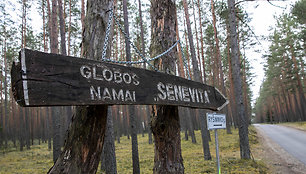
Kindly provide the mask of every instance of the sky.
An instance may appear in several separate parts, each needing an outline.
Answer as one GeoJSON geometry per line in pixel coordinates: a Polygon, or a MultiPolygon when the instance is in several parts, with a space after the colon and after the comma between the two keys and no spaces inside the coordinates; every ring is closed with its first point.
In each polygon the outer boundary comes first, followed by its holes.
{"type": "MultiPolygon", "coordinates": [[[[259,39],[262,36],[268,36],[272,32],[271,29],[276,24],[276,20],[274,18],[275,15],[278,16],[285,12],[289,12],[292,6],[297,0],[277,1],[269,1],[272,3],[262,0],[258,1],[249,1],[241,3],[242,7],[243,5],[247,11],[252,19],[252,21],[248,24],[255,30],[253,30],[256,35],[259,39]]],[[[247,57],[251,64],[253,68],[252,72],[253,72],[255,76],[253,85],[251,87],[253,94],[252,103],[254,104],[255,100],[259,95],[260,86],[264,78],[264,73],[263,66],[264,60],[262,57],[267,50],[268,52],[269,42],[261,40],[259,41],[261,42],[254,45],[254,49],[247,50],[246,53],[247,57]],[[261,51],[259,53],[255,52],[256,48],[261,51]]]]}
{"type": "MultiPolygon", "coordinates": [[[[267,36],[271,33],[270,29],[275,25],[276,21],[274,18],[275,15],[278,16],[284,12],[289,12],[292,6],[297,0],[270,0],[270,4],[267,0],[257,0],[253,1],[247,1],[240,3],[245,9],[249,15],[252,19],[249,24],[253,29],[253,31],[259,39],[262,36],[267,36]]],[[[268,50],[269,44],[267,41],[259,40],[261,41],[252,47],[254,48],[246,51],[246,55],[251,64],[253,68],[252,71],[255,76],[253,80],[253,84],[250,89],[253,91],[252,104],[254,104],[256,99],[259,95],[260,86],[264,78],[264,74],[263,65],[264,61],[262,55],[268,50]],[[260,52],[255,52],[255,50],[260,50],[260,52]]],[[[31,25],[35,27],[37,31],[41,28],[41,16],[36,10],[32,10],[31,15],[35,16],[31,22],[31,25]],[[35,17],[38,18],[35,21],[35,17]]],[[[17,13],[13,13],[12,16],[18,18],[17,13]]],[[[10,0],[14,4],[19,4],[15,2],[18,0],[10,0]]],[[[34,5],[31,9],[35,9],[34,5]]],[[[15,6],[19,9],[20,7],[15,6]]],[[[238,0],[235,2],[239,2],[238,0]]]]}

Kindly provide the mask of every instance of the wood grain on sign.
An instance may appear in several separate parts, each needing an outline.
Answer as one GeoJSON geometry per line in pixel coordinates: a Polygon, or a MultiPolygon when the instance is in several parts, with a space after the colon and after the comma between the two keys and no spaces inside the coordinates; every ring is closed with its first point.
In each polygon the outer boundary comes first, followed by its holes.
{"type": "Polygon", "coordinates": [[[228,103],[227,99],[214,87],[172,75],[138,68],[130,67],[86,59],[55,54],[50,54],[26,49],[22,49],[19,55],[19,62],[13,64],[11,73],[12,77],[12,87],[15,100],[22,106],[54,106],[77,105],[90,105],[105,104],[110,105],[114,104],[123,105],[173,105],[214,110],[220,110],[228,103]]]}

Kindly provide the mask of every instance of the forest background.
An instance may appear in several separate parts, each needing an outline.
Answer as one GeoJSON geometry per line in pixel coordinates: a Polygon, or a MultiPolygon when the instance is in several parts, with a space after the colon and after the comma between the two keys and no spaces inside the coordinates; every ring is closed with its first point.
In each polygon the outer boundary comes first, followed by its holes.
{"type": "MultiPolygon", "coordinates": [[[[244,2],[237,4],[238,12],[238,24],[240,55],[242,71],[244,101],[249,121],[264,122],[274,122],[297,121],[305,120],[305,72],[304,68],[305,60],[305,17],[300,18],[298,9],[294,12],[293,7],[296,2],[300,2],[305,4],[305,0],[300,1],[272,1],[244,2]],[[261,29],[269,27],[268,32],[261,29]],[[260,16],[265,18],[258,19],[260,16]]],[[[18,1],[5,1],[0,3],[1,13],[0,25],[1,81],[1,121],[0,147],[6,149],[12,143],[14,147],[18,146],[21,151],[25,145],[29,149],[35,139],[44,142],[48,142],[51,149],[51,139],[59,136],[58,147],[63,145],[65,131],[69,124],[73,110],[71,107],[62,108],[63,117],[55,118],[51,108],[33,108],[29,109],[19,108],[12,98],[10,79],[10,69],[12,62],[17,60],[18,52],[21,48],[28,48],[48,52],[50,51],[49,41],[51,36],[49,29],[50,9],[47,1],[33,1],[22,0],[18,1]]],[[[226,3],[222,1],[188,1],[188,5],[193,35],[195,41],[196,53],[203,81],[220,89],[224,86],[226,90],[225,94],[229,97],[228,113],[230,124],[236,127],[237,123],[235,111],[231,110],[234,104],[234,94],[231,88],[231,72],[228,50],[229,52],[226,3]],[[221,75],[225,77],[222,85],[221,75]]],[[[85,13],[85,1],[65,0],[62,5],[64,24],[64,37],[58,36],[59,40],[66,40],[59,48],[66,47],[67,55],[81,57],[81,49],[80,45],[82,36],[83,21],[85,13]]],[[[177,1],[178,28],[179,34],[188,63],[183,72],[191,71],[193,67],[191,62],[188,38],[186,18],[182,1],[177,1]]],[[[113,109],[114,135],[119,142],[122,135],[129,136],[129,121],[128,112],[125,106],[119,106],[113,109]]],[[[140,21],[137,0],[129,3],[130,34],[133,43],[141,50],[142,44],[140,33],[140,21]]],[[[123,60],[125,56],[124,36],[119,31],[118,27],[115,27],[114,32],[111,57],[118,60],[123,60]]],[[[195,140],[193,131],[200,129],[200,116],[196,114],[193,116],[188,116],[181,119],[181,124],[186,140],[189,135],[195,140]]],[[[150,4],[147,0],[142,3],[145,53],[148,58],[150,40],[150,19],[149,14],[150,4]]],[[[151,112],[150,108],[138,106],[136,114],[138,133],[150,133],[148,116],[151,112]]],[[[123,24],[122,4],[119,0],[116,14],[123,24]]],[[[132,49],[132,58],[137,61],[140,57],[132,49]]]]}

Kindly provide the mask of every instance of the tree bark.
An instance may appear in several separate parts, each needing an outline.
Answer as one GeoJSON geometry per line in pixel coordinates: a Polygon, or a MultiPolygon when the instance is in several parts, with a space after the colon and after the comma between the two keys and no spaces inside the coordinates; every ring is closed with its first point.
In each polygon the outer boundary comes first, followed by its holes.
{"type": "MultiPolygon", "coordinates": [[[[189,17],[188,8],[186,0],[183,0],[183,5],[184,5],[186,21],[188,33],[188,38],[190,45],[191,54],[192,58],[193,74],[193,79],[198,82],[201,82],[202,84],[202,81],[200,73],[198,66],[198,62],[195,56],[195,51],[192,34],[189,17]]],[[[209,141],[207,128],[205,123],[204,125],[202,125],[204,130],[202,131],[201,132],[202,138],[202,142],[204,153],[204,159],[207,160],[211,160],[209,145],[208,141],[209,141]]],[[[199,110],[200,115],[205,115],[206,117],[206,114],[204,110],[199,110]]]]}
{"type": "MultiPolygon", "coordinates": [[[[145,48],[144,33],[143,22],[142,17],[141,0],[138,0],[139,8],[139,20],[141,32],[140,34],[142,46],[141,44],[141,50],[143,55],[145,56],[145,48]]],[[[143,66],[144,69],[146,69],[146,63],[144,63],[143,66]]]]}
{"type": "MultiPolygon", "coordinates": [[[[51,114],[53,130],[52,132],[53,142],[53,159],[54,163],[55,163],[61,152],[60,139],[60,118],[61,116],[60,107],[55,107],[51,108],[51,114]]],[[[50,37],[51,53],[58,53],[58,19],[57,21],[58,14],[57,16],[58,7],[57,0],[52,0],[52,12],[49,16],[50,20],[50,37]]]]}
{"type": "Polygon", "coordinates": [[[105,168],[105,172],[108,174],[116,174],[117,172],[116,158],[115,151],[114,137],[113,126],[113,117],[112,108],[108,108],[107,121],[107,125],[105,135],[104,150],[105,168]]]}
{"type": "MultiPolygon", "coordinates": [[[[138,174],[140,173],[139,162],[138,145],[137,136],[137,130],[135,116],[135,106],[128,106],[129,112],[129,117],[131,134],[132,148],[132,154],[133,170],[133,174],[138,174]]],[[[123,0],[123,6],[124,24],[124,28],[125,32],[129,38],[129,28],[128,17],[127,4],[127,0],[123,0]]],[[[130,45],[127,39],[125,39],[126,51],[126,59],[127,61],[131,61],[131,54],[130,45]]]]}
{"type": "Polygon", "coordinates": [[[72,14],[71,0],[69,0],[69,17],[68,32],[68,36],[67,40],[68,46],[68,51],[67,49],[68,53],[68,57],[70,55],[70,51],[71,45],[70,40],[71,42],[71,12],[72,14]]]}
{"type": "Polygon", "coordinates": [[[201,55],[202,59],[203,71],[203,79],[204,79],[203,81],[206,85],[206,74],[205,69],[206,71],[205,65],[204,50],[203,34],[202,25],[201,9],[200,4],[200,0],[197,0],[198,4],[197,3],[198,7],[199,21],[200,34],[201,40],[200,38],[201,46],[201,55]]]}
{"type": "Polygon", "coordinates": [[[61,48],[60,46],[61,50],[61,54],[66,55],[67,55],[66,48],[66,40],[65,33],[66,35],[65,28],[65,23],[63,11],[62,4],[62,0],[58,0],[58,9],[59,15],[58,13],[59,17],[60,31],[61,43],[60,41],[61,48]]]}
{"type": "MultiPolygon", "coordinates": [[[[155,113],[151,119],[151,125],[155,143],[155,152],[153,173],[157,174],[166,173],[171,174],[169,173],[177,174],[184,173],[184,167],[181,152],[180,129],[178,110],[178,107],[174,106],[168,106],[161,105],[154,107],[153,113],[155,113]]],[[[175,1],[171,1],[169,0],[165,1],[151,0],[151,9],[150,13],[151,17],[151,24],[152,28],[151,33],[151,56],[154,56],[167,49],[176,42],[176,6],[175,1]]],[[[157,60],[154,62],[154,66],[158,65],[160,70],[164,72],[175,74],[176,70],[175,71],[176,51],[174,49],[164,56],[162,60],[157,60]]]]}
{"type": "Polygon", "coordinates": [[[250,159],[250,149],[249,145],[248,128],[248,124],[246,120],[245,109],[243,105],[242,83],[242,80],[240,74],[241,70],[240,69],[241,66],[239,61],[238,46],[238,38],[236,26],[235,5],[235,0],[228,0],[229,16],[229,24],[230,36],[231,54],[231,58],[233,77],[234,87],[235,97],[237,109],[236,109],[238,116],[239,131],[240,149],[240,155],[242,159],[250,159]]]}
{"type": "MultiPolygon", "coordinates": [[[[48,173],[72,173],[76,174],[83,173],[96,173],[102,151],[105,134],[107,115],[107,105],[94,105],[90,106],[78,106],[72,120],[66,139],[63,151],[53,167],[49,171],[48,173]]],[[[88,0],[87,7],[87,14],[85,20],[85,28],[83,32],[83,37],[82,46],[84,47],[82,55],[87,58],[100,59],[102,55],[102,49],[105,36],[106,26],[108,19],[108,15],[107,11],[109,10],[110,0],[88,0]]]]}
{"type": "MultiPolygon", "coordinates": [[[[188,7],[186,0],[183,0],[183,2],[185,14],[187,29],[188,37],[190,48],[192,61],[193,71],[193,77],[197,82],[201,82],[202,81],[199,68],[198,66],[198,62],[196,56],[193,39],[191,27],[189,16],[188,7]]],[[[188,126],[190,133],[189,131],[193,143],[196,143],[196,140],[194,132],[193,127],[191,120],[192,120],[191,117],[192,117],[191,114],[188,114],[188,126]]],[[[188,110],[187,108],[188,112],[190,112],[189,108],[188,110]]]]}

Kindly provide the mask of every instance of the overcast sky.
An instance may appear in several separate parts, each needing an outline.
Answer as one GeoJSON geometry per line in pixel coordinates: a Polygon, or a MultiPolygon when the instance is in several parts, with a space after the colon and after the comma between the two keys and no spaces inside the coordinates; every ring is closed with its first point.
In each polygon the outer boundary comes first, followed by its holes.
{"type": "MultiPolygon", "coordinates": [[[[249,25],[254,28],[254,32],[259,38],[262,36],[267,36],[273,31],[270,31],[271,27],[275,27],[276,21],[274,18],[275,15],[278,16],[285,12],[289,12],[292,6],[297,0],[277,1],[272,1],[268,2],[263,0],[259,1],[250,1],[241,3],[245,8],[249,14],[252,19],[249,25]]],[[[251,64],[253,68],[254,68],[252,72],[256,75],[253,86],[251,86],[253,93],[253,103],[259,94],[260,86],[264,78],[264,74],[263,65],[264,61],[262,56],[268,49],[269,43],[261,40],[260,42],[261,44],[254,45],[254,50],[247,50],[247,57],[251,64]],[[256,49],[260,50],[259,54],[255,52],[256,49]]]]}

